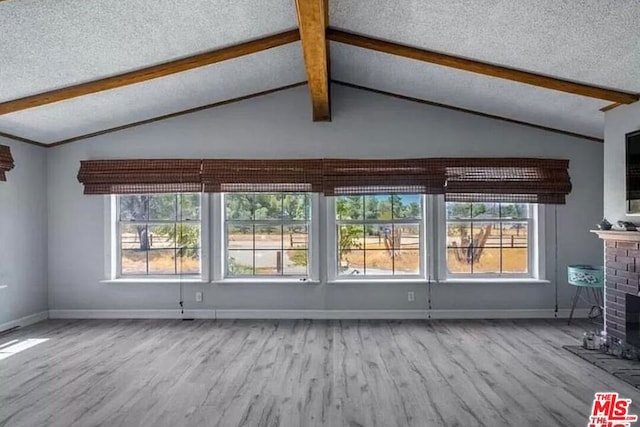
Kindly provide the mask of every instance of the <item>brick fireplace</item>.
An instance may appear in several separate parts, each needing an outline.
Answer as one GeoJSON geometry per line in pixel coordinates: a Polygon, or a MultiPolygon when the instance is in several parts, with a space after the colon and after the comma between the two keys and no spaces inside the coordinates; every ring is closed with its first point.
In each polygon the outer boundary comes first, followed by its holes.
{"type": "Polygon", "coordinates": [[[593,232],[604,240],[605,248],[605,330],[608,336],[615,337],[638,346],[638,327],[640,323],[640,317],[635,300],[640,290],[640,232],[626,231],[602,231],[598,230],[593,232]],[[627,300],[631,301],[627,307],[627,300]]]}

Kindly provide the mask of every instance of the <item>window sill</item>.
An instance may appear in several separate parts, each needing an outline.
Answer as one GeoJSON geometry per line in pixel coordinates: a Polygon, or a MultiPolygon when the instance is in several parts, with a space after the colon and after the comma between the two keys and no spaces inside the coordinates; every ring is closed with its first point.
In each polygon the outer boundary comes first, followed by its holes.
{"type": "Polygon", "coordinates": [[[543,279],[527,278],[476,278],[478,279],[470,278],[461,278],[457,279],[450,279],[440,280],[433,283],[440,284],[511,284],[517,285],[524,284],[548,284],[552,283],[548,280],[543,279]]]}
{"type": "Polygon", "coordinates": [[[368,278],[365,277],[357,279],[352,279],[340,278],[331,280],[326,283],[333,284],[347,284],[356,283],[360,284],[381,283],[395,284],[399,283],[414,284],[428,284],[428,280],[425,278],[401,278],[403,279],[395,278],[368,278]]]}
{"type": "Polygon", "coordinates": [[[216,284],[284,284],[318,284],[321,282],[318,280],[309,279],[291,278],[278,279],[276,278],[227,278],[223,279],[211,281],[211,283],[216,284]]]}
{"type": "Polygon", "coordinates": [[[131,278],[121,278],[117,279],[113,279],[101,280],[100,283],[105,284],[177,284],[181,283],[188,284],[198,284],[209,283],[209,281],[200,278],[194,279],[185,279],[165,278],[167,279],[159,278],[147,278],[143,279],[131,278]]]}

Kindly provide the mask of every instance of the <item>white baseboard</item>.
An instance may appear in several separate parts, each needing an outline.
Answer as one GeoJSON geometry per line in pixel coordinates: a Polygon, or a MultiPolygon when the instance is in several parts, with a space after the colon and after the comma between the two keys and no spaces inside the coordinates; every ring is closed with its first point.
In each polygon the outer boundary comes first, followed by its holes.
{"type": "Polygon", "coordinates": [[[218,319],[337,319],[410,319],[427,319],[427,310],[244,310],[222,309],[215,312],[218,319]]]}
{"type": "Polygon", "coordinates": [[[49,311],[43,311],[38,313],[27,316],[11,321],[1,324],[0,325],[0,332],[17,327],[23,327],[45,320],[49,318],[49,311]]]}
{"type": "Polygon", "coordinates": [[[89,310],[84,309],[80,310],[49,310],[49,318],[54,319],[180,319],[185,318],[216,319],[215,310],[185,310],[183,315],[179,309],[123,310],[119,309],[101,310],[89,310]]]}
{"type": "MultiPolygon", "coordinates": [[[[430,310],[431,319],[538,319],[561,318],[568,318],[570,313],[569,309],[560,309],[556,315],[555,310],[551,309],[506,309],[502,310],[430,310]]],[[[576,309],[573,318],[587,318],[589,313],[589,309],[576,309]]]]}
{"type": "MultiPolygon", "coordinates": [[[[160,309],[158,310],[50,310],[48,317],[52,319],[180,319],[184,318],[207,319],[343,319],[480,319],[520,319],[569,318],[570,309],[560,309],[557,314],[551,309],[493,310],[350,310],[251,310],[229,309],[212,310],[198,309],[186,310],[182,315],[179,309],[160,309]]],[[[586,318],[589,313],[589,309],[575,309],[574,318],[586,318]]]]}

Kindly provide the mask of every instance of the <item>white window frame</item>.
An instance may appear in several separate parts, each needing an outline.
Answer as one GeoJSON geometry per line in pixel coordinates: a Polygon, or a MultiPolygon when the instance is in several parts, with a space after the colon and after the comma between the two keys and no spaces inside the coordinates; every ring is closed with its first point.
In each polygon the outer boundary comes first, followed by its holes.
{"type": "MultiPolygon", "coordinates": [[[[430,258],[430,244],[426,236],[428,231],[432,233],[433,228],[433,219],[431,206],[432,202],[431,198],[421,194],[423,208],[422,217],[419,221],[411,220],[412,223],[419,222],[420,226],[420,230],[419,265],[420,273],[413,275],[409,274],[395,275],[341,275],[338,271],[338,265],[339,251],[337,247],[338,235],[338,225],[340,221],[336,219],[336,206],[335,201],[336,197],[329,196],[325,197],[326,203],[326,225],[327,229],[326,233],[327,255],[327,278],[329,283],[352,282],[418,282],[426,281],[431,267],[429,260],[430,258]]],[[[379,223],[384,223],[384,220],[372,220],[372,222],[379,223]]],[[[403,221],[385,221],[390,223],[395,222],[401,223],[403,221]]]]}
{"type": "MultiPolygon", "coordinates": [[[[308,250],[309,274],[305,276],[290,275],[280,276],[251,276],[241,277],[227,276],[226,219],[224,194],[235,194],[233,193],[214,193],[212,196],[213,210],[215,218],[212,231],[215,236],[212,249],[217,255],[213,268],[213,281],[217,283],[286,283],[295,282],[312,283],[316,284],[320,282],[319,243],[320,239],[319,220],[319,193],[305,192],[299,192],[309,194],[310,206],[310,213],[308,234],[308,250]]],[[[282,192],[275,191],[269,194],[278,194],[282,192]]]]}
{"type": "Polygon", "coordinates": [[[106,240],[108,244],[105,259],[105,282],[160,283],[187,282],[196,282],[200,283],[209,281],[210,261],[210,220],[209,216],[210,204],[208,193],[198,193],[201,198],[201,215],[200,222],[201,232],[200,253],[201,275],[121,275],[121,248],[119,242],[119,210],[118,195],[111,195],[105,196],[105,218],[107,218],[105,229],[106,240]]]}
{"type": "MultiPolygon", "coordinates": [[[[446,203],[443,196],[437,196],[437,222],[438,236],[436,244],[439,256],[437,261],[438,269],[438,282],[474,282],[501,281],[510,282],[545,281],[545,241],[544,236],[546,228],[545,223],[545,206],[541,204],[530,204],[530,216],[528,220],[528,263],[529,269],[528,273],[449,273],[447,265],[447,244],[446,239],[447,233],[446,210],[446,203]]],[[[486,219],[485,222],[491,222],[491,219],[486,219]]]]}

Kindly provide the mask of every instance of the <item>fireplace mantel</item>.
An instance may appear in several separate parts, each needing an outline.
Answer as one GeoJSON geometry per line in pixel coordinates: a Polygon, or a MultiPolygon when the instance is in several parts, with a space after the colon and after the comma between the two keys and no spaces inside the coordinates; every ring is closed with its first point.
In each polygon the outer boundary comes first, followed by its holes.
{"type": "Polygon", "coordinates": [[[606,230],[591,230],[591,232],[598,235],[601,239],[606,240],[623,241],[640,242],[640,231],[628,231],[606,230]]]}

